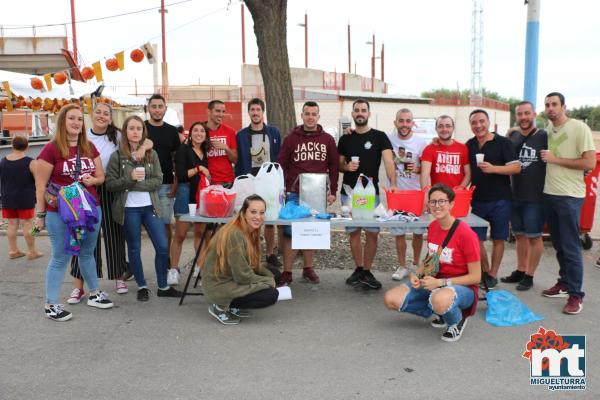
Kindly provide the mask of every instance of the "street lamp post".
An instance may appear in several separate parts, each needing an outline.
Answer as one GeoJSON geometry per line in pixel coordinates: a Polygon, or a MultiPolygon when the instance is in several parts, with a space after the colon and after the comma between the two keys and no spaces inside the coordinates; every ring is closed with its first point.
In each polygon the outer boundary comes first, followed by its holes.
{"type": "Polygon", "coordinates": [[[298,26],[303,27],[304,27],[305,39],[305,68],[308,68],[308,23],[307,12],[305,11],[304,19],[304,23],[298,23],[298,26]]]}

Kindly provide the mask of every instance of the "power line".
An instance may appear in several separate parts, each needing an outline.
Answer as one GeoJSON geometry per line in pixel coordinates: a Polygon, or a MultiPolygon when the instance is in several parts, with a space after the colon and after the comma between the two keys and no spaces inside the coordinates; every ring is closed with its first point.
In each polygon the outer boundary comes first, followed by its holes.
{"type": "MultiPolygon", "coordinates": [[[[144,9],[118,14],[100,17],[91,19],[76,21],[76,24],[98,21],[126,16],[161,9],[159,5],[158,7],[155,7],[144,9]]],[[[33,27],[37,28],[44,27],[49,27],[69,25],[72,23],[70,22],[66,22],[64,23],[58,23],[38,25],[3,25],[2,28],[6,30],[17,29],[29,29],[33,27]]],[[[195,0],[184,0],[173,3],[167,4],[164,6],[166,7],[178,5],[189,2],[190,2],[195,0]]]]}

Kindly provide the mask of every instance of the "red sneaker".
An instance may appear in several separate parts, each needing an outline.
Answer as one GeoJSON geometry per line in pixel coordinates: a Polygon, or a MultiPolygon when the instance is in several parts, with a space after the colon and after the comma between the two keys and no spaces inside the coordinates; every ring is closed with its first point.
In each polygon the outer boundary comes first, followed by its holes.
{"type": "Polygon", "coordinates": [[[292,276],[292,272],[284,271],[283,271],[280,278],[279,283],[282,286],[287,285],[289,286],[292,282],[293,281],[292,276]]]}
{"type": "Polygon", "coordinates": [[[559,282],[557,282],[554,286],[548,289],[544,290],[543,289],[542,295],[546,297],[555,298],[564,297],[564,298],[568,297],[568,294],[567,289],[565,285],[559,282]]]}
{"type": "Polygon", "coordinates": [[[568,299],[567,303],[563,309],[563,312],[567,314],[579,314],[582,310],[582,298],[575,296],[571,295],[568,299]]]}
{"type": "Polygon", "coordinates": [[[311,283],[316,284],[320,283],[320,279],[316,273],[313,267],[304,267],[306,268],[303,268],[302,278],[311,283]]]}

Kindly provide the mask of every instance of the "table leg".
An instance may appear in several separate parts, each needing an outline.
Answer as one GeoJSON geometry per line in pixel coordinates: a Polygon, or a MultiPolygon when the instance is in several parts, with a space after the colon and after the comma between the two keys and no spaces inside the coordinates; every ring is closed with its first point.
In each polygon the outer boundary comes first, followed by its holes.
{"type": "MultiPolygon", "coordinates": [[[[193,273],[203,245],[207,236],[209,229],[214,234],[215,229],[216,231],[217,224],[208,224],[202,235],[198,248],[196,250],[195,256],[193,260],[192,265],[189,272],[179,303],[182,306],[183,300],[188,293],[187,292],[193,273]]],[[[200,273],[197,279],[196,283],[199,281],[200,273]]]]}

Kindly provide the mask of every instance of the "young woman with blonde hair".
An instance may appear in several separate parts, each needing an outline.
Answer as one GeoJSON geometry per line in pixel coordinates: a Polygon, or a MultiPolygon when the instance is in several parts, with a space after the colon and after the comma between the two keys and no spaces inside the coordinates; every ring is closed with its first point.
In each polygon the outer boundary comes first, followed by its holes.
{"type": "Polygon", "coordinates": [[[251,316],[246,309],[262,308],[272,305],[277,301],[278,295],[273,274],[266,267],[261,264],[260,243],[260,231],[263,224],[266,207],[265,201],[259,195],[251,195],[244,200],[242,207],[236,217],[218,230],[208,248],[204,263],[203,280],[203,292],[210,305],[208,309],[210,315],[214,316],[219,322],[229,325],[238,324],[242,318],[251,316]]]}

